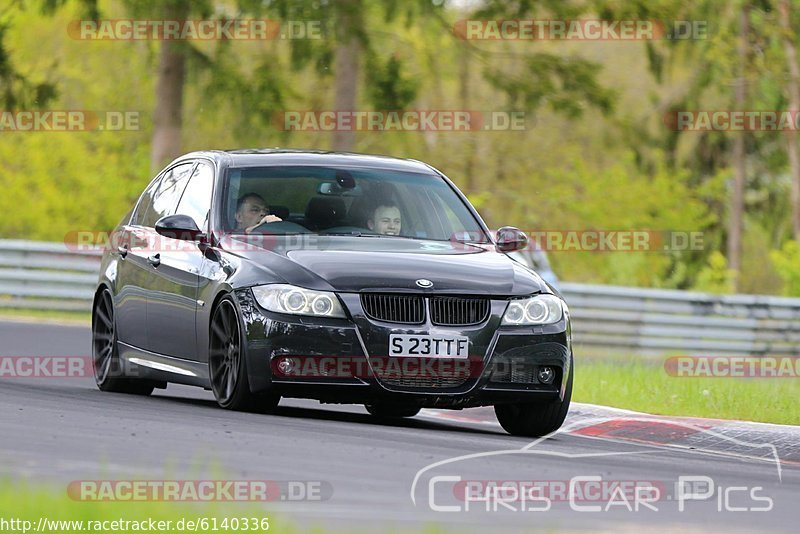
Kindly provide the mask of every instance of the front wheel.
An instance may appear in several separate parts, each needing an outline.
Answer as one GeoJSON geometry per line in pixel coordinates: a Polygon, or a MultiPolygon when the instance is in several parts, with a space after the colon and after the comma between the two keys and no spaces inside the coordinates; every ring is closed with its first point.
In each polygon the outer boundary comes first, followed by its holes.
{"type": "Polygon", "coordinates": [[[237,309],[230,296],[226,296],[219,302],[212,315],[210,328],[209,365],[209,374],[212,390],[218,403],[222,408],[240,411],[267,411],[277,406],[281,397],[274,395],[255,395],[250,391],[245,354],[245,345],[237,309]]]}
{"type": "Polygon", "coordinates": [[[565,389],[563,401],[559,399],[545,403],[520,403],[495,405],[495,414],[501,426],[511,435],[530,437],[540,437],[555,431],[562,426],[570,406],[574,371],[571,357],[570,364],[570,372],[565,389]]]}

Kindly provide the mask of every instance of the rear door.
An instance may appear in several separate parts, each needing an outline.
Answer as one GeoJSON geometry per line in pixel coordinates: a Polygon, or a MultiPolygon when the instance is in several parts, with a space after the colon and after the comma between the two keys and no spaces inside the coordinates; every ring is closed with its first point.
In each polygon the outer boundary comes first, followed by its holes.
{"type": "Polygon", "coordinates": [[[150,207],[154,196],[158,192],[164,173],[154,179],[139,199],[130,219],[126,225],[122,226],[116,253],[119,257],[117,268],[115,303],[118,339],[122,342],[140,348],[147,348],[147,338],[146,311],[148,285],[151,274],[151,265],[146,261],[151,252],[149,248],[149,237],[147,229],[140,224],[144,215],[150,207]]]}

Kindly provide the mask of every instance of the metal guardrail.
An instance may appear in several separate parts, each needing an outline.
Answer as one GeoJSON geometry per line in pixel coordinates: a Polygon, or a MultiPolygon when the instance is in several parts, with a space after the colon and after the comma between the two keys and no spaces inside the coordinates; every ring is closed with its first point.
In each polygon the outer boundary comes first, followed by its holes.
{"type": "Polygon", "coordinates": [[[752,295],[714,295],[696,292],[563,283],[561,289],[569,305],[573,323],[573,337],[576,352],[652,355],[800,355],[800,299],[752,295]]]}
{"type": "MultiPolygon", "coordinates": [[[[573,341],[577,354],[705,355],[800,355],[800,299],[765,296],[739,295],[713,295],[695,292],[567,283],[562,283],[560,287],[569,305],[573,323],[573,341]]],[[[0,307],[28,309],[89,311],[98,273],[100,252],[71,250],[66,244],[9,240],[0,240],[0,307]]]]}
{"type": "Polygon", "coordinates": [[[91,301],[97,281],[101,253],[96,251],[75,251],[63,243],[55,243],[12,240],[0,240],[0,308],[79,311],[90,311],[91,301]]]}

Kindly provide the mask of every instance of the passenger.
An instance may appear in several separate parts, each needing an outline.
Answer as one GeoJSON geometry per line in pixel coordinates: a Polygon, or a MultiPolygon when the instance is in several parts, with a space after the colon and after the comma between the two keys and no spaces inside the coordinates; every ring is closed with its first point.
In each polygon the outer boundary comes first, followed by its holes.
{"type": "Polygon", "coordinates": [[[249,233],[262,224],[282,221],[282,219],[274,215],[269,214],[269,210],[263,198],[259,195],[255,193],[248,193],[238,199],[235,217],[237,224],[237,229],[243,229],[245,233],[249,233]]]}
{"type": "Polygon", "coordinates": [[[373,211],[367,223],[369,229],[381,235],[399,235],[401,230],[401,212],[398,206],[393,203],[380,203],[373,211]]]}

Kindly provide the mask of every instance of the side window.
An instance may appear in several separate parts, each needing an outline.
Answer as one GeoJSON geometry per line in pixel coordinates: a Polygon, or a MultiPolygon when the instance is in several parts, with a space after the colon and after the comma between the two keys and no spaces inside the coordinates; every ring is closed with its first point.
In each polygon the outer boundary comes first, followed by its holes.
{"type": "Polygon", "coordinates": [[[209,164],[201,162],[198,165],[192,175],[180,201],[177,208],[176,214],[181,214],[191,216],[199,228],[204,229],[206,224],[211,206],[214,177],[214,169],[209,164]]]}
{"type": "Polygon", "coordinates": [[[160,176],[154,179],[141,196],[140,199],[130,220],[130,224],[135,225],[140,225],[145,213],[146,213],[152,202],[153,193],[158,190],[162,177],[160,176]]]}
{"type": "Polygon", "coordinates": [[[470,241],[485,242],[486,236],[475,220],[469,215],[464,206],[460,204],[460,200],[454,194],[444,194],[444,189],[431,189],[425,191],[434,208],[433,212],[436,219],[437,233],[441,231],[444,236],[449,236],[450,239],[456,238],[470,241]]]}
{"type": "Polygon", "coordinates": [[[163,216],[174,214],[179,200],[185,188],[191,173],[194,163],[186,163],[177,166],[168,171],[160,181],[154,194],[151,195],[152,200],[149,206],[137,223],[147,227],[154,227],[156,222],[163,216]]]}

